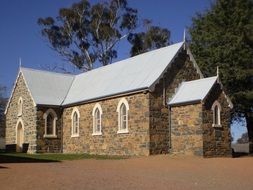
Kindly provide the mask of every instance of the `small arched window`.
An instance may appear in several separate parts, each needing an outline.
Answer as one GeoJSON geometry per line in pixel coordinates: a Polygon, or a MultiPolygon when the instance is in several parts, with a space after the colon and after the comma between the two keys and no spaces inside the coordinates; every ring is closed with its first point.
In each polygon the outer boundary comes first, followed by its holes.
{"type": "Polygon", "coordinates": [[[213,116],[213,127],[221,127],[221,107],[218,101],[215,101],[212,106],[213,116]]]}
{"type": "Polygon", "coordinates": [[[47,135],[53,135],[53,133],[54,129],[53,131],[54,125],[54,118],[52,114],[50,112],[47,117],[46,132],[47,135]]]}
{"type": "Polygon", "coordinates": [[[124,98],[122,98],[119,103],[117,108],[118,116],[118,133],[128,133],[128,114],[129,106],[127,100],[124,98]]]}
{"type": "Polygon", "coordinates": [[[80,124],[79,120],[80,116],[79,112],[77,108],[74,108],[72,112],[72,118],[71,116],[72,120],[72,132],[71,137],[78,137],[79,135],[79,122],[80,124]]]}
{"type": "Polygon", "coordinates": [[[100,104],[97,103],[94,108],[93,111],[92,116],[93,114],[93,135],[102,135],[102,124],[101,126],[102,120],[101,122],[102,109],[100,105],[100,104]]]}
{"type": "Polygon", "coordinates": [[[48,109],[44,114],[43,119],[44,117],[45,123],[45,132],[44,137],[49,138],[54,138],[58,137],[56,135],[56,127],[57,115],[54,110],[50,109],[48,109]]]}
{"type": "Polygon", "coordinates": [[[21,96],[18,101],[18,116],[22,116],[23,108],[23,100],[21,96]]]}

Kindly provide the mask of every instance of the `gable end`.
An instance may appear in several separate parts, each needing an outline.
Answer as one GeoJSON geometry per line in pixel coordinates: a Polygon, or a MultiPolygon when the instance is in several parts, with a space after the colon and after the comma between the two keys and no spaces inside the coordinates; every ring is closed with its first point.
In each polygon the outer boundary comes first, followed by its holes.
{"type": "Polygon", "coordinates": [[[4,114],[6,115],[7,114],[10,103],[13,97],[13,95],[14,93],[18,82],[21,78],[21,76],[24,81],[25,85],[25,86],[28,91],[31,98],[33,102],[34,108],[36,105],[36,104],[32,95],[28,87],[27,83],[23,74],[21,70],[22,69],[20,69],[17,77],[12,90],[11,95],[9,98],[8,102],[6,106],[4,114]]]}

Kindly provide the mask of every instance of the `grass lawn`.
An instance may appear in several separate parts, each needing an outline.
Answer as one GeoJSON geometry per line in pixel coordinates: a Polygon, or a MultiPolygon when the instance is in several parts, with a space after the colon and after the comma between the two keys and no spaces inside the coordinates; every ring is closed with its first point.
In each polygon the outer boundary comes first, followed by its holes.
{"type": "Polygon", "coordinates": [[[72,160],[91,159],[97,159],[104,160],[109,159],[113,160],[124,159],[128,157],[118,156],[112,156],[100,155],[80,154],[64,154],[58,153],[60,154],[54,153],[46,154],[48,153],[40,154],[36,154],[16,153],[0,153],[0,163],[22,163],[27,162],[25,163],[34,162],[59,162],[65,160],[72,160]]]}

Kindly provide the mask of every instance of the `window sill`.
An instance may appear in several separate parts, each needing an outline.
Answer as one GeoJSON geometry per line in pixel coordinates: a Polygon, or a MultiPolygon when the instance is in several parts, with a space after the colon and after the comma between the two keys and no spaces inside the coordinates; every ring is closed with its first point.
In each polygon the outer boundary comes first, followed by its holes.
{"type": "Polygon", "coordinates": [[[127,130],[120,130],[122,131],[117,131],[117,134],[128,134],[130,132],[127,130]]]}
{"type": "Polygon", "coordinates": [[[42,137],[47,138],[57,138],[57,135],[45,135],[42,137]]]}
{"type": "Polygon", "coordinates": [[[219,124],[212,124],[212,127],[217,128],[221,128],[223,126],[219,124]]]}
{"type": "Polygon", "coordinates": [[[79,134],[75,134],[70,136],[72,137],[70,138],[74,138],[79,137],[79,134]]]}
{"type": "Polygon", "coordinates": [[[101,136],[103,134],[100,132],[96,133],[92,133],[92,136],[101,136]]]}

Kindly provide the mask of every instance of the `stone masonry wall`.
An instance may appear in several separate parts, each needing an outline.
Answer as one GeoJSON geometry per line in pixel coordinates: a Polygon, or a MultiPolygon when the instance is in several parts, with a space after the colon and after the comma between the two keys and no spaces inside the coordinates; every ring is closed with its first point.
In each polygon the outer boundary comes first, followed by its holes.
{"type": "Polygon", "coordinates": [[[76,106],[80,113],[80,122],[79,137],[71,137],[71,115],[74,107],[65,108],[63,114],[63,153],[87,153],[91,154],[114,155],[150,155],[149,146],[150,139],[149,132],[149,103],[148,94],[140,93],[138,94],[130,95],[125,97],[129,104],[128,121],[128,127],[129,133],[123,134],[117,134],[118,128],[118,113],[116,110],[119,102],[122,98],[116,98],[104,100],[98,102],[102,108],[102,135],[97,136],[93,136],[93,119],[92,112],[94,107],[97,102],[84,104],[82,105],[76,106]]]}
{"type": "Polygon", "coordinates": [[[232,152],[231,151],[231,144],[230,123],[230,116],[231,110],[228,105],[229,105],[221,89],[219,84],[216,84],[216,85],[212,90],[206,100],[203,106],[203,129],[204,155],[205,157],[226,156],[231,156],[232,152]],[[215,100],[216,100],[220,103],[221,107],[221,127],[214,127],[212,126],[213,122],[213,112],[211,108],[215,100]]]}
{"type": "Polygon", "coordinates": [[[57,115],[56,128],[56,132],[57,138],[48,138],[44,137],[45,131],[45,120],[43,117],[44,113],[50,108],[47,107],[39,107],[37,113],[37,152],[44,152],[42,153],[48,152],[53,153],[57,153],[61,152],[61,148],[62,140],[61,142],[62,136],[62,110],[59,108],[57,108],[49,107],[54,110],[57,115]]]}
{"type": "Polygon", "coordinates": [[[25,84],[24,77],[23,79],[22,73],[18,78],[16,86],[14,90],[12,98],[7,111],[6,118],[6,145],[9,144],[16,144],[16,129],[17,123],[19,118],[21,118],[24,124],[24,143],[29,143],[28,153],[32,153],[36,152],[36,108],[34,105],[33,101],[29,92],[25,84]],[[18,116],[18,102],[20,97],[24,98],[23,99],[23,112],[22,116],[18,116]]]}
{"type": "Polygon", "coordinates": [[[203,155],[203,151],[202,120],[202,104],[198,104],[188,105],[173,107],[170,109],[172,110],[171,115],[171,135],[172,147],[171,152],[176,154],[195,155],[203,155]]]}
{"type": "Polygon", "coordinates": [[[156,86],[154,92],[150,93],[150,135],[151,143],[150,141],[151,154],[157,154],[164,153],[168,152],[169,148],[169,110],[167,104],[168,100],[175,94],[175,90],[178,88],[182,81],[186,81],[198,79],[201,77],[197,72],[185,51],[182,51],[178,56],[171,65],[171,66],[164,75],[164,77],[160,79],[159,83],[156,86]],[[164,87],[166,92],[164,97],[163,91],[164,87]]]}

